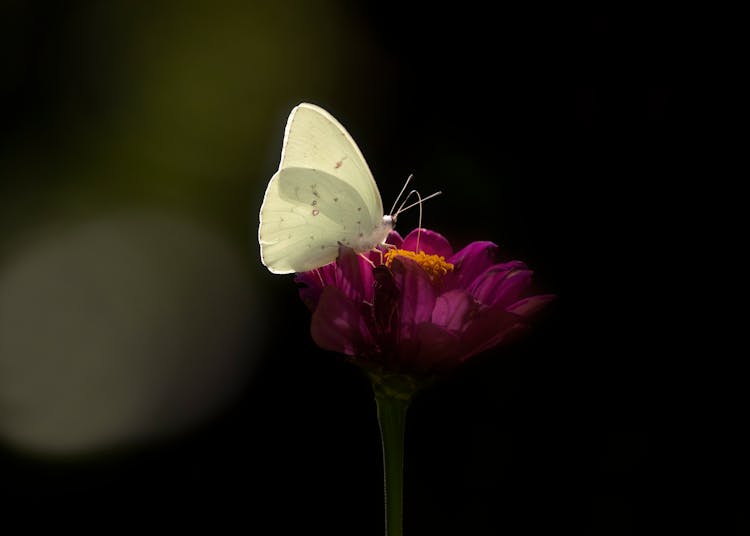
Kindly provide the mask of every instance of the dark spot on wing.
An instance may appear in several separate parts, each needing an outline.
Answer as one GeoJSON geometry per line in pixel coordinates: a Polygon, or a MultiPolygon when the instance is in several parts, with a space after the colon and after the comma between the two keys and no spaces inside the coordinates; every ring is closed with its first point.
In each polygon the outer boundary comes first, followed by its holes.
{"type": "Polygon", "coordinates": [[[319,194],[319,192],[315,190],[312,191],[312,192],[315,197],[320,197],[319,194]]]}
{"type": "Polygon", "coordinates": [[[361,211],[362,209],[361,205],[360,207],[357,208],[357,211],[361,211]]]}
{"type": "Polygon", "coordinates": [[[313,200],[311,204],[312,206],[316,206],[318,202],[316,201],[318,200],[313,200]]]}
{"type": "Polygon", "coordinates": [[[334,202],[338,202],[338,197],[334,197],[333,200],[334,202]]]}

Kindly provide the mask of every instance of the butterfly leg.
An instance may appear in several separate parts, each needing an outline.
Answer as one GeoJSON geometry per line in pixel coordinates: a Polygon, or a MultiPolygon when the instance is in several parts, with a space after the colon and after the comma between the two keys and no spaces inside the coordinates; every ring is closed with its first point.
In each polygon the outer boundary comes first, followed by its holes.
{"type": "MultiPolygon", "coordinates": [[[[367,256],[362,253],[358,253],[359,256],[366,261],[374,268],[377,266],[367,257],[367,256]]],[[[382,258],[381,260],[381,265],[382,263],[382,258]]]]}
{"type": "MultiPolygon", "coordinates": [[[[379,248],[381,247],[376,247],[371,250],[372,251],[377,252],[379,256],[380,264],[381,265],[385,264],[384,263],[383,258],[384,253],[382,249],[379,248]]],[[[383,243],[378,246],[383,246],[387,249],[393,249],[397,248],[393,244],[383,243]]]]}
{"type": "MultiPolygon", "coordinates": [[[[385,247],[388,251],[394,251],[398,249],[398,246],[388,243],[382,243],[381,245],[385,247]]],[[[380,252],[381,256],[381,263],[383,262],[382,259],[384,253],[383,251],[380,252]]]]}

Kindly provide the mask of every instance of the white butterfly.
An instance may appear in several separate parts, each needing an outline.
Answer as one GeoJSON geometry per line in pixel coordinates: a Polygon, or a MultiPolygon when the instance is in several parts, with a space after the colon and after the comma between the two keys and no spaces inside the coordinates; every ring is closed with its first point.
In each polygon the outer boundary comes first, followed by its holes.
{"type": "Polygon", "coordinates": [[[339,243],[349,247],[360,253],[366,252],[383,243],[394,226],[396,216],[384,215],[380,193],[363,155],[350,135],[336,119],[320,107],[303,102],[292,110],[287,121],[279,168],[268,184],[259,215],[260,221],[258,235],[262,263],[272,272],[280,274],[308,271],[333,262],[338,255],[339,243]]]}

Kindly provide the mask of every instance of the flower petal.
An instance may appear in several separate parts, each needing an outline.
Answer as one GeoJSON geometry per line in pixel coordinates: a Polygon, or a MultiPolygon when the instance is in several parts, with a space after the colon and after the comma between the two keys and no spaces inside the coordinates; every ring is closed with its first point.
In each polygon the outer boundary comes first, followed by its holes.
{"type": "Polygon", "coordinates": [[[432,314],[432,323],[445,329],[453,331],[461,331],[476,310],[476,305],[474,299],[466,291],[457,289],[447,292],[437,297],[435,305],[432,314]]]}
{"type": "Polygon", "coordinates": [[[404,344],[406,340],[411,339],[415,336],[416,325],[431,320],[436,298],[436,293],[427,273],[416,262],[404,257],[396,257],[390,267],[394,282],[400,293],[398,306],[399,312],[399,344],[404,344]]]}
{"type": "Polygon", "coordinates": [[[310,310],[314,311],[317,305],[324,287],[330,285],[335,285],[336,279],[336,267],[335,262],[314,270],[305,272],[297,273],[294,281],[299,287],[298,291],[301,299],[310,310]]]}
{"type": "Polygon", "coordinates": [[[399,304],[400,292],[395,283],[392,272],[386,266],[382,265],[377,267],[372,271],[375,279],[373,305],[373,315],[377,334],[382,346],[390,347],[394,344],[399,322],[399,304]]]}
{"type": "Polygon", "coordinates": [[[339,289],[333,286],[328,286],[323,291],[317,306],[312,316],[311,327],[312,337],[318,346],[324,349],[333,351],[347,355],[362,355],[373,346],[373,338],[357,305],[353,302],[339,289]]]}
{"type": "Polygon", "coordinates": [[[497,306],[483,311],[468,325],[461,338],[462,348],[461,361],[495,346],[502,342],[506,342],[512,337],[524,331],[527,327],[520,317],[504,310],[503,306],[497,306]]]}
{"type": "Polygon", "coordinates": [[[453,254],[453,250],[448,240],[439,233],[422,228],[412,230],[404,239],[400,248],[405,250],[417,252],[422,251],[429,255],[436,255],[445,257],[446,259],[453,254]]]}
{"type": "Polygon", "coordinates": [[[401,352],[401,360],[408,364],[409,372],[426,375],[457,365],[462,354],[460,336],[432,323],[423,323],[416,326],[414,346],[412,353],[408,354],[401,352]]]}
{"type": "Polygon", "coordinates": [[[535,296],[525,298],[517,302],[506,308],[506,310],[521,317],[525,320],[537,313],[547,304],[557,298],[556,296],[551,294],[535,296]]]}
{"type": "Polygon", "coordinates": [[[507,307],[517,301],[529,285],[531,281],[532,272],[524,268],[524,264],[517,261],[496,265],[487,270],[472,283],[468,290],[477,301],[484,305],[492,306],[502,304],[507,307]]]}
{"type": "Polygon", "coordinates": [[[343,291],[348,298],[356,302],[366,301],[371,304],[373,295],[373,285],[374,281],[372,271],[372,266],[352,249],[345,246],[339,246],[339,255],[336,262],[336,277],[335,284],[339,289],[343,291]]]}
{"type": "Polygon", "coordinates": [[[389,234],[385,241],[386,243],[394,246],[401,249],[403,243],[403,239],[400,234],[396,230],[392,230],[389,234]]]}
{"type": "Polygon", "coordinates": [[[489,268],[495,264],[499,248],[496,244],[486,241],[478,241],[470,244],[447,259],[447,261],[454,265],[454,270],[446,276],[445,283],[445,288],[467,288],[480,275],[489,268]]]}

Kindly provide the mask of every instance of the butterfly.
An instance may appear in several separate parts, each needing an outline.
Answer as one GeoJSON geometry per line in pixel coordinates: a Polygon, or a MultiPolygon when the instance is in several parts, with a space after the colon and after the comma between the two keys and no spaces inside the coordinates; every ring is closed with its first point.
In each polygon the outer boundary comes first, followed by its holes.
{"type": "Polygon", "coordinates": [[[287,120],[279,168],[269,181],[260,211],[258,237],[262,262],[271,272],[279,274],[308,271],[333,262],[338,255],[339,245],[350,247],[359,253],[366,252],[383,243],[394,226],[396,216],[384,215],[381,196],[370,170],[359,148],[344,127],[328,112],[313,104],[301,103],[292,110],[287,120]]]}

